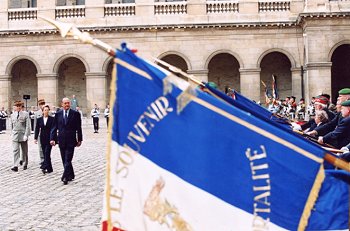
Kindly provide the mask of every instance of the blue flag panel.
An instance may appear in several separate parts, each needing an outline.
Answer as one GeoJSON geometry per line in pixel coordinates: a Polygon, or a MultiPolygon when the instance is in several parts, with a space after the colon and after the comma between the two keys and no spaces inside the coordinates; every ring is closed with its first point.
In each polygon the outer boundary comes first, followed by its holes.
{"type": "MultiPolygon", "coordinates": [[[[186,83],[169,76],[170,74],[139,58],[127,49],[117,52],[117,83],[116,100],[113,106],[114,119],[112,135],[112,139],[121,146],[141,155],[163,169],[174,174],[188,183],[239,209],[246,211],[254,216],[252,227],[254,227],[254,221],[259,220],[266,224],[270,222],[282,228],[290,230],[303,230],[306,226],[308,219],[324,177],[324,172],[322,167],[324,150],[272,123],[267,122],[259,116],[245,110],[247,100],[238,95],[235,102],[240,102],[240,107],[234,107],[197,89],[191,89],[186,83]]],[[[272,116],[263,108],[261,113],[263,117],[272,116]]],[[[259,115],[260,110],[255,109],[259,115]]]]}

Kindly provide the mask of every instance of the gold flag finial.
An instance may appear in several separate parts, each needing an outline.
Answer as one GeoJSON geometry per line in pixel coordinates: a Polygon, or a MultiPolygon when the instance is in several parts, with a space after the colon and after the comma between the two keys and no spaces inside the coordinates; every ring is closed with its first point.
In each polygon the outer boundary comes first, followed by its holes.
{"type": "Polygon", "coordinates": [[[66,23],[53,20],[49,18],[43,16],[39,16],[37,17],[49,23],[58,29],[62,37],[65,38],[74,25],[70,23],[66,23]]]}
{"type": "Polygon", "coordinates": [[[73,37],[73,38],[81,41],[84,43],[90,44],[99,48],[107,52],[110,56],[115,56],[115,49],[109,45],[97,39],[92,38],[89,33],[85,32],[81,32],[74,24],[61,22],[54,20],[48,18],[43,16],[39,16],[37,17],[49,23],[58,29],[62,37],[65,38],[69,36],[73,37]]]}

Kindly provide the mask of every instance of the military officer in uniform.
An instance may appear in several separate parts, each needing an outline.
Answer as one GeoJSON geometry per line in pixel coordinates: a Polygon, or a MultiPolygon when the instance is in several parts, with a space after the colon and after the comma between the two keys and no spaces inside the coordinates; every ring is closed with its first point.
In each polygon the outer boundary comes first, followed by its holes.
{"type": "Polygon", "coordinates": [[[15,110],[11,116],[12,138],[12,142],[14,158],[14,165],[11,169],[12,171],[17,172],[18,170],[18,166],[20,159],[20,148],[21,146],[23,161],[23,170],[27,170],[28,160],[28,137],[30,136],[31,132],[30,120],[29,115],[26,111],[22,111],[22,102],[17,100],[14,104],[15,108],[15,110]]]}
{"type": "Polygon", "coordinates": [[[324,136],[322,137],[321,135],[318,139],[318,142],[322,144],[325,143],[333,145],[334,147],[339,149],[345,146],[350,143],[350,100],[348,100],[341,103],[341,114],[343,119],[340,122],[337,126],[334,131],[328,133],[324,136]]]}
{"type": "MultiPolygon", "coordinates": [[[[45,107],[45,101],[44,99],[40,99],[39,101],[38,99],[38,104],[39,108],[38,109],[34,114],[34,129],[36,126],[38,118],[41,118],[43,115],[43,110],[42,112],[44,105],[45,107]]],[[[40,139],[40,135],[39,133],[38,141],[38,145],[40,161],[40,165],[41,167],[44,162],[44,156],[41,145],[40,139]]]]}

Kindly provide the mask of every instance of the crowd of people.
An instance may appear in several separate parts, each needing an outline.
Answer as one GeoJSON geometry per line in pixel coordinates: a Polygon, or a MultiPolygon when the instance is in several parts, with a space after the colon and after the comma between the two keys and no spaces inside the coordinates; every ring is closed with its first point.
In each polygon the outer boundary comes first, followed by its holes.
{"type": "MultiPolygon", "coordinates": [[[[12,144],[14,161],[11,171],[18,172],[19,166],[23,166],[23,170],[26,170],[28,166],[28,139],[30,135],[34,133],[34,143],[38,145],[40,161],[40,168],[43,174],[47,174],[53,172],[53,168],[51,160],[51,150],[57,143],[59,148],[64,169],[61,179],[65,186],[70,181],[74,180],[75,176],[72,162],[75,147],[79,147],[82,142],[82,126],[83,114],[79,107],[78,101],[74,94],[71,99],[67,98],[62,98],[61,107],[51,107],[42,99],[38,100],[38,105],[37,109],[33,106],[30,111],[26,111],[22,101],[15,101],[13,105],[12,111],[8,112],[3,107],[0,111],[0,133],[4,133],[6,129],[7,118],[10,123],[12,144]]],[[[100,110],[96,103],[90,114],[93,120],[94,128],[94,132],[98,134],[99,124],[99,118],[100,110]]],[[[109,105],[108,104],[103,114],[108,125],[109,118],[109,105]]]]}
{"type": "Polygon", "coordinates": [[[294,96],[287,97],[283,100],[279,100],[268,98],[266,104],[266,108],[271,112],[277,115],[287,118],[292,122],[292,126],[294,130],[302,131],[305,136],[313,138],[321,145],[337,149],[339,149],[343,159],[350,161],[350,151],[349,153],[350,145],[350,88],[343,88],[338,93],[339,95],[337,99],[336,105],[332,105],[329,94],[322,94],[311,98],[310,102],[307,106],[303,98],[297,103],[294,96]]]}

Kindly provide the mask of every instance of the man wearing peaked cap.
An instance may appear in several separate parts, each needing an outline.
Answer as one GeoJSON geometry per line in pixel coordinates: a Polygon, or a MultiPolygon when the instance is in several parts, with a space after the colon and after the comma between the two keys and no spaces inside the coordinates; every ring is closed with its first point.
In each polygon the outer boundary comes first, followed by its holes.
{"type": "Polygon", "coordinates": [[[14,104],[14,106],[19,107],[23,104],[22,103],[21,101],[15,101],[14,104]]]}
{"type": "Polygon", "coordinates": [[[40,99],[39,101],[38,99],[38,105],[40,106],[41,105],[45,105],[45,100],[44,99],[40,99]]]}
{"type": "Polygon", "coordinates": [[[25,170],[27,169],[28,161],[28,138],[30,135],[30,122],[29,113],[25,111],[22,110],[22,105],[23,105],[21,101],[16,101],[14,102],[15,110],[11,116],[12,138],[12,142],[14,158],[14,165],[12,169],[11,167],[11,170],[17,172],[18,170],[18,165],[20,161],[20,149],[21,147],[24,167],[22,168],[25,170]]]}
{"type": "Polygon", "coordinates": [[[348,100],[341,103],[341,114],[343,118],[335,129],[335,130],[331,132],[326,134],[324,137],[320,136],[318,140],[319,143],[325,143],[330,144],[339,149],[344,146],[346,146],[349,142],[350,144],[350,100],[348,100]]]}
{"type": "MultiPolygon", "coordinates": [[[[38,102],[38,106],[39,106],[38,110],[34,113],[34,131],[37,123],[37,119],[41,117],[42,117],[43,113],[43,108],[45,105],[45,100],[43,99],[39,99],[38,102]]],[[[41,147],[40,138],[40,134],[38,137],[38,145],[40,161],[40,168],[42,168],[42,164],[44,163],[44,155],[41,147]]]]}

